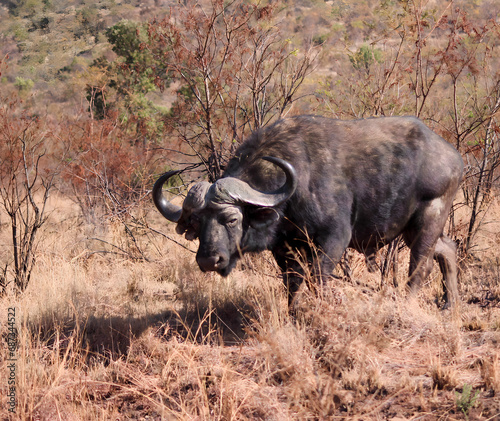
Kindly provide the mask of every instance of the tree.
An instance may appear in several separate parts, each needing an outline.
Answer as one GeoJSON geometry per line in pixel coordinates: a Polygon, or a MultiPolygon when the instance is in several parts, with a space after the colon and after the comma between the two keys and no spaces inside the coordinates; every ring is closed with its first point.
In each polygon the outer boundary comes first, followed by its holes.
{"type": "Polygon", "coordinates": [[[249,132],[257,129],[286,114],[298,98],[298,91],[306,76],[311,72],[315,50],[300,52],[293,46],[292,40],[284,38],[275,19],[276,13],[275,5],[261,6],[238,0],[227,2],[212,0],[206,7],[189,0],[182,5],[171,9],[170,16],[160,21],[152,21],[149,26],[149,40],[145,46],[160,66],[154,68],[155,82],[162,90],[170,78],[181,85],[173,108],[165,120],[167,128],[181,140],[188,158],[200,161],[212,182],[220,177],[228,156],[249,132]]]}
{"type": "Polygon", "coordinates": [[[114,61],[110,62],[104,57],[95,60],[86,74],[86,97],[89,103],[89,110],[92,118],[101,120],[107,117],[115,117],[126,131],[135,133],[136,141],[146,146],[150,141],[156,141],[163,129],[162,117],[166,113],[166,109],[155,104],[148,95],[158,90],[154,83],[155,79],[152,68],[159,67],[160,63],[155,63],[153,57],[142,45],[148,40],[146,24],[124,20],[109,28],[106,32],[108,40],[118,57],[114,61]]]}

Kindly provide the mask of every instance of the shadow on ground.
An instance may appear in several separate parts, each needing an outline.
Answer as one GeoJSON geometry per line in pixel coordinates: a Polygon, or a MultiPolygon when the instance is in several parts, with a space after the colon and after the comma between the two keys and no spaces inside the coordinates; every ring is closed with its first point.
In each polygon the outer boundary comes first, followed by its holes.
{"type": "Polygon", "coordinates": [[[213,343],[231,345],[240,343],[246,338],[250,321],[256,317],[255,310],[247,305],[237,305],[233,303],[224,303],[211,309],[201,306],[187,310],[167,310],[157,314],[148,315],[143,317],[123,316],[96,316],[92,315],[85,318],[69,317],[63,320],[55,320],[49,316],[43,318],[29,325],[30,335],[37,336],[50,347],[58,346],[62,353],[71,344],[79,344],[80,351],[88,353],[89,359],[95,358],[111,360],[126,355],[133,339],[139,337],[147,329],[152,328],[156,336],[168,339],[175,337],[183,341],[187,340],[197,343],[213,343]]]}

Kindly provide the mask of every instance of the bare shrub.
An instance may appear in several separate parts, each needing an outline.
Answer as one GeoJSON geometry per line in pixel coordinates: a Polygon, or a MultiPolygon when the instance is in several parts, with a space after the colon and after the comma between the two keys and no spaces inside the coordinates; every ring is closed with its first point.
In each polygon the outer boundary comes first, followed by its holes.
{"type": "Polygon", "coordinates": [[[40,230],[46,221],[46,205],[58,171],[57,167],[52,166],[50,154],[54,153],[50,131],[38,119],[20,111],[18,100],[14,98],[9,100],[3,98],[4,104],[0,109],[0,202],[10,221],[11,242],[9,246],[11,253],[3,264],[3,270],[0,276],[0,294],[4,293],[8,284],[13,281],[18,291],[24,291],[28,286],[36,260],[36,254],[40,230]]]}
{"type": "Polygon", "coordinates": [[[278,5],[261,6],[236,0],[226,3],[220,0],[212,0],[205,5],[190,1],[172,8],[169,16],[161,21],[152,21],[149,27],[149,41],[145,46],[162,67],[154,69],[156,73],[156,83],[163,89],[170,80],[178,81],[181,86],[177,91],[177,98],[170,117],[166,121],[167,126],[184,145],[182,149],[186,155],[199,161],[212,182],[219,178],[229,155],[248,133],[286,114],[298,98],[298,90],[311,70],[315,54],[312,49],[300,54],[281,33],[276,17],[278,5]]]}

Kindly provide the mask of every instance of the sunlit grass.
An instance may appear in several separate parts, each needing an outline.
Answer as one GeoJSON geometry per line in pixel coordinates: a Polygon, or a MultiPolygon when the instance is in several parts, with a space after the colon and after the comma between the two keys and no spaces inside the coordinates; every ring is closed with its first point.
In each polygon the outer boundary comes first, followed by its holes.
{"type": "MultiPolygon", "coordinates": [[[[303,288],[292,312],[288,310],[284,289],[270,254],[249,257],[228,279],[199,272],[192,253],[163,238],[156,238],[155,247],[148,248],[147,238],[138,236],[149,256],[148,263],[103,252],[104,246],[88,240],[88,229],[78,222],[77,209],[64,198],[58,198],[38,251],[37,266],[28,290],[21,296],[10,293],[1,299],[1,313],[6,316],[8,307],[16,307],[19,338],[16,367],[16,419],[106,420],[111,419],[262,419],[289,420],[397,416],[409,418],[420,413],[435,417],[460,416],[454,401],[466,383],[479,393],[476,406],[469,411],[471,419],[480,408],[485,419],[500,412],[495,403],[500,392],[498,350],[500,311],[493,305],[497,282],[493,266],[464,266],[461,279],[462,301],[459,312],[440,311],[435,303],[439,275],[433,275],[416,301],[407,301],[404,290],[380,281],[380,274],[368,274],[359,255],[352,259],[353,278],[334,281],[323,289],[303,288]]],[[[118,224],[100,228],[102,240],[118,243],[125,234],[118,224]]],[[[6,402],[6,381],[2,381],[1,418],[8,418],[6,402]]],[[[404,283],[407,254],[400,254],[399,284],[404,283]]],[[[152,224],[163,230],[171,230],[154,214],[152,224]]],[[[0,358],[6,367],[6,347],[4,343],[0,358]]],[[[185,244],[194,251],[197,244],[185,244]]]]}

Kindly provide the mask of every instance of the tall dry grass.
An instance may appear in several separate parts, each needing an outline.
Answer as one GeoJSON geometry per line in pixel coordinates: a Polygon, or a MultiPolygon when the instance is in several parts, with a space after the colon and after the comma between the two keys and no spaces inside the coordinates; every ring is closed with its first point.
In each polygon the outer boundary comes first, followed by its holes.
{"type": "MultiPolygon", "coordinates": [[[[313,285],[302,289],[292,312],[289,312],[283,286],[271,257],[267,253],[247,258],[228,279],[200,272],[194,261],[194,254],[162,236],[137,231],[134,245],[120,221],[107,220],[97,227],[84,225],[71,201],[56,196],[52,203],[53,210],[38,249],[36,272],[26,293],[20,296],[11,293],[0,299],[1,335],[6,335],[7,308],[15,306],[19,342],[16,365],[16,415],[7,412],[7,345],[1,342],[0,414],[2,419],[43,420],[207,419],[212,420],[395,419],[466,419],[457,405],[457,397],[471,384],[479,399],[466,415],[471,419],[497,419],[500,413],[500,287],[498,239],[498,227],[484,232],[474,260],[461,262],[460,286],[462,301],[458,312],[440,311],[435,302],[440,293],[440,278],[436,267],[416,302],[407,300],[403,293],[408,253],[400,253],[399,288],[380,280],[380,274],[367,273],[361,255],[351,260],[352,278],[335,281],[320,290],[313,285]],[[135,260],[124,254],[131,247],[140,246],[148,260],[135,260]]],[[[153,212],[148,216],[151,226],[174,236],[173,230],[153,212]]],[[[5,230],[1,230],[2,244],[9,244],[5,230]]],[[[195,250],[196,244],[183,243],[188,249],[195,250]]],[[[496,216],[500,216],[500,205],[495,205],[496,216]]],[[[2,259],[6,259],[6,249],[2,249],[2,259]]]]}

